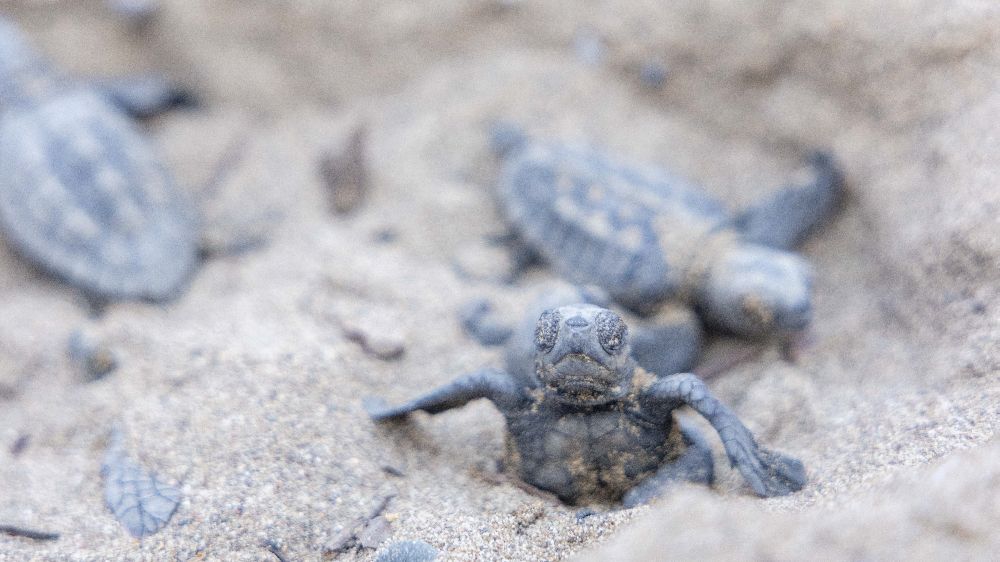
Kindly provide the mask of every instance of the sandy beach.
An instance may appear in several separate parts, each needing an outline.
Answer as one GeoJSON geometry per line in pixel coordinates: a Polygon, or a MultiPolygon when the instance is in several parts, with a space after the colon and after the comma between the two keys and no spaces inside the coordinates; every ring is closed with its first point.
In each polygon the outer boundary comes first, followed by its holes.
{"type": "Polygon", "coordinates": [[[198,94],[201,107],[167,113],[142,125],[201,212],[204,238],[220,246],[260,237],[262,246],[206,260],[181,298],[166,304],[114,303],[96,318],[75,290],[39,272],[0,244],[0,523],[60,533],[55,542],[0,536],[0,560],[279,560],[374,560],[382,547],[398,540],[425,540],[446,560],[864,559],[991,559],[1000,544],[1000,197],[1000,7],[973,1],[748,2],[735,5],[703,1],[591,3],[496,0],[426,2],[196,2],[164,0],[157,18],[143,27],[90,1],[0,2],[0,12],[21,24],[41,51],[77,77],[161,71],[198,94]],[[490,280],[509,256],[489,239],[506,231],[493,195],[497,164],[488,147],[488,126],[497,117],[517,121],[537,136],[589,142],[625,159],[667,166],[738,210],[797,176],[809,149],[829,148],[845,167],[849,196],[841,212],[800,248],[816,269],[814,343],[792,364],[772,347],[709,382],[765,445],[802,458],[811,481],[800,493],[758,500],[729,466],[716,440],[717,485],[710,489],[685,486],[652,505],[630,510],[601,505],[591,517],[525,489],[499,468],[504,449],[504,419],[485,401],[393,429],[372,425],[360,404],[366,395],[400,401],[483,365],[502,365],[501,350],[481,347],[462,332],[456,311],[471,298],[487,297],[511,310],[523,309],[554,274],[540,267],[512,285],[490,280]],[[183,492],[181,505],[165,529],[140,541],[128,535],[104,504],[99,467],[110,429],[118,422],[131,455],[183,492]],[[365,126],[370,190],[362,207],[349,216],[332,214],[318,166],[324,154],[342,149],[357,126],[365,126]],[[115,350],[120,366],[106,378],[89,382],[66,353],[70,335],[84,329],[115,350]],[[374,512],[382,518],[368,548],[343,549],[343,537],[361,529],[374,512]],[[358,342],[363,339],[403,350],[388,360],[358,342]],[[484,275],[462,276],[458,263],[484,275]],[[239,154],[220,176],[219,162],[239,154]]]}

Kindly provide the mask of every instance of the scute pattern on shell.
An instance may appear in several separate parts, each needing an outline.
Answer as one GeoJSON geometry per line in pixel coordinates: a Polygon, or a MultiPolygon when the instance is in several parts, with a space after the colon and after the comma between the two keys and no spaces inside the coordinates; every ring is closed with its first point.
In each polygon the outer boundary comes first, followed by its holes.
{"type": "Polygon", "coordinates": [[[160,300],[174,296],[195,266],[197,258],[196,222],[193,209],[175,186],[169,174],[135,126],[97,94],[81,88],[46,99],[38,104],[5,113],[0,118],[0,193],[0,226],[15,249],[54,275],[91,294],[104,298],[160,300]]]}
{"type": "Polygon", "coordinates": [[[684,280],[683,274],[692,250],[703,237],[727,224],[730,218],[724,207],[687,181],[656,168],[617,162],[592,147],[527,140],[505,154],[498,189],[501,205],[507,218],[530,247],[538,251],[559,274],[575,283],[601,285],[616,301],[638,309],[679,293],[684,280]]]}

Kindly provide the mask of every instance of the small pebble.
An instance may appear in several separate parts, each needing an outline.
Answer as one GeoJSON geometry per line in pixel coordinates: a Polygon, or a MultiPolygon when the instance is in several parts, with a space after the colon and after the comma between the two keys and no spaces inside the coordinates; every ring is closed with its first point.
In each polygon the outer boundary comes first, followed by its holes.
{"type": "Polygon", "coordinates": [[[20,434],[11,446],[10,449],[10,454],[15,457],[19,456],[26,449],[30,442],[30,436],[26,434],[20,434]]]}
{"type": "Polygon", "coordinates": [[[372,239],[376,244],[390,244],[398,240],[399,234],[396,230],[390,227],[383,227],[374,232],[372,239]]]}
{"type": "Polygon", "coordinates": [[[369,171],[366,153],[368,133],[366,127],[361,125],[354,130],[347,142],[345,147],[338,151],[331,150],[322,157],[319,164],[319,172],[327,191],[332,211],[336,214],[341,215],[353,212],[363,203],[369,190],[369,171]]]}
{"type": "Polygon", "coordinates": [[[387,474],[398,477],[402,477],[406,474],[399,469],[391,465],[384,465],[380,468],[387,474]]]}
{"type": "Polygon", "coordinates": [[[115,353],[106,343],[95,336],[82,330],[76,330],[70,337],[68,345],[68,355],[72,360],[80,365],[88,381],[97,381],[115,370],[119,364],[115,353]]]}
{"type": "Polygon", "coordinates": [[[391,544],[381,551],[377,557],[375,562],[430,562],[436,559],[438,555],[438,550],[426,542],[417,540],[418,541],[400,541],[391,544]]]}
{"type": "Polygon", "coordinates": [[[663,64],[656,62],[650,61],[643,64],[640,70],[640,81],[644,87],[658,90],[664,86],[669,75],[667,68],[663,64]]]}

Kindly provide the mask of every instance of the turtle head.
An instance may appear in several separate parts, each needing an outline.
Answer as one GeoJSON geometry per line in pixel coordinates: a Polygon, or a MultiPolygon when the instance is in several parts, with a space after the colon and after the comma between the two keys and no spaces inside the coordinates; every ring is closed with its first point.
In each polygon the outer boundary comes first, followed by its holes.
{"type": "Polygon", "coordinates": [[[546,392],[560,402],[578,406],[600,405],[622,397],[629,391],[635,366],[630,356],[630,347],[627,327],[619,315],[609,310],[591,304],[575,304],[544,311],[539,318],[535,332],[536,372],[546,392]]]}
{"type": "Polygon", "coordinates": [[[748,336],[785,335],[800,332],[809,327],[812,314],[812,269],[806,261],[791,253],[751,244],[743,244],[728,248],[710,267],[705,284],[699,298],[699,305],[709,321],[735,333],[748,336]]]}

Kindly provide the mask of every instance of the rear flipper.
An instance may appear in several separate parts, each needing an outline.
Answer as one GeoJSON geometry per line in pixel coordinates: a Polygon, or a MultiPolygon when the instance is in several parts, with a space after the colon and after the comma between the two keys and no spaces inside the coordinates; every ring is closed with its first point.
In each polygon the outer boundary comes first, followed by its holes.
{"type": "Polygon", "coordinates": [[[679,482],[688,482],[710,486],[714,483],[714,463],[711,450],[704,438],[695,428],[681,421],[681,431],[687,448],[681,456],[661,467],[657,472],[628,491],[622,498],[623,507],[629,508],[648,503],[664,494],[671,486],[679,482]]]}
{"type": "Polygon", "coordinates": [[[671,307],[650,320],[634,325],[632,332],[632,357],[646,370],[658,376],[668,376],[676,373],[691,371],[699,359],[702,348],[702,332],[696,316],[689,310],[671,307]]]}
{"type": "Polygon", "coordinates": [[[198,104],[192,93],[169,82],[162,76],[153,74],[146,74],[105,79],[96,83],[95,87],[113,104],[137,119],[147,118],[177,107],[192,107],[198,104]]]}
{"type": "Polygon", "coordinates": [[[810,184],[789,186],[781,189],[763,201],[745,211],[736,218],[735,225],[747,241],[779,249],[790,249],[803,241],[810,232],[832,214],[843,197],[844,192],[842,171],[829,153],[817,151],[810,155],[809,160],[816,176],[810,184]]]}

